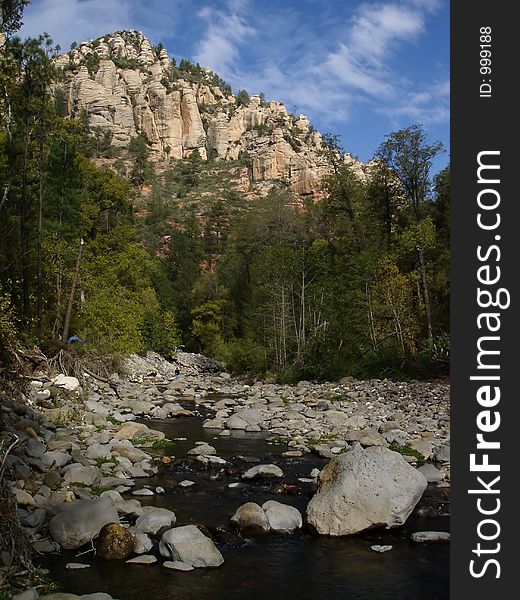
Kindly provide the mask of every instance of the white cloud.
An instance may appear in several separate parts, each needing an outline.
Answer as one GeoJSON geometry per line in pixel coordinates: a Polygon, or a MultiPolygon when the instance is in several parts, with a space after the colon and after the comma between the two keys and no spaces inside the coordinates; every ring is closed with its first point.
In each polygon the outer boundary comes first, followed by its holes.
{"type": "Polygon", "coordinates": [[[44,32],[48,33],[55,41],[60,43],[63,50],[67,50],[72,42],[80,42],[97,38],[105,34],[124,29],[137,29],[152,37],[152,41],[157,42],[171,34],[176,24],[178,6],[184,0],[167,0],[165,9],[165,0],[148,0],[144,2],[133,0],[33,0],[24,12],[24,25],[20,33],[22,37],[35,37],[44,32]]]}
{"type": "Polygon", "coordinates": [[[255,29],[247,24],[237,13],[226,14],[206,7],[199,12],[199,16],[208,22],[206,34],[199,44],[195,56],[195,60],[204,66],[208,66],[225,77],[231,75],[239,59],[240,46],[255,34],[255,29]]]}
{"type": "Polygon", "coordinates": [[[383,61],[393,46],[397,43],[414,39],[424,30],[424,21],[421,13],[406,6],[397,4],[363,4],[354,18],[350,34],[349,47],[355,56],[364,61],[379,62],[383,61]]]}
{"type": "Polygon", "coordinates": [[[411,92],[404,98],[400,99],[388,106],[377,109],[382,114],[384,114],[390,118],[391,122],[397,126],[404,120],[411,122],[419,122],[423,124],[431,124],[448,122],[450,113],[450,84],[449,80],[436,82],[424,88],[411,92]]]}
{"type": "Polygon", "coordinates": [[[378,72],[369,67],[365,66],[355,59],[355,55],[348,46],[342,44],[338,51],[330,54],[320,68],[315,69],[316,73],[327,71],[331,77],[338,79],[341,83],[349,87],[357,89],[367,94],[372,95],[387,96],[391,93],[392,87],[387,81],[387,77],[380,71],[378,72]]]}
{"type": "Polygon", "coordinates": [[[24,12],[24,25],[20,34],[25,37],[35,37],[45,31],[54,39],[60,42],[64,50],[67,50],[71,43],[84,41],[114,31],[132,27],[132,22],[130,14],[130,3],[126,0],[40,0],[32,3],[24,12]]]}

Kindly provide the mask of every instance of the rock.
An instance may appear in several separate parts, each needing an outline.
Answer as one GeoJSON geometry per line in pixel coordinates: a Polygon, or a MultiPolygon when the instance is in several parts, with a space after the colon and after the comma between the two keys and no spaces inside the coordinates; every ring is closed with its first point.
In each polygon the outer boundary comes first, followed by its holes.
{"type": "Polygon", "coordinates": [[[105,458],[109,459],[112,455],[111,448],[108,444],[94,443],[89,446],[85,454],[86,457],[95,460],[105,458]]]}
{"type": "Polygon", "coordinates": [[[238,416],[234,414],[226,420],[226,425],[229,429],[240,430],[245,430],[249,425],[247,421],[238,416]]]}
{"type": "Polygon", "coordinates": [[[119,492],[115,490],[106,490],[100,494],[100,497],[103,498],[107,497],[111,499],[115,504],[117,509],[118,507],[119,509],[119,504],[125,502],[123,498],[119,492]]]}
{"type": "Polygon", "coordinates": [[[52,540],[48,538],[32,542],[32,546],[35,551],[39,553],[45,553],[43,554],[50,553],[59,552],[60,548],[59,545],[52,540]]]}
{"type": "Polygon", "coordinates": [[[357,430],[362,429],[368,424],[368,422],[364,417],[357,415],[359,416],[353,416],[348,419],[345,423],[346,426],[353,429],[357,430]]]}
{"type": "Polygon", "coordinates": [[[243,479],[251,479],[262,478],[260,479],[278,478],[283,477],[283,471],[277,466],[273,464],[268,464],[264,465],[262,464],[251,468],[245,472],[242,476],[243,479]]]}
{"type": "Polygon", "coordinates": [[[60,374],[52,380],[54,386],[62,388],[70,392],[75,392],[79,390],[80,386],[79,380],[74,377],[70,377],[60,374]]]}
{"type": "Polygon", "coordinates": [[[216,456],[211,456],[201,455],[194,458],[199,462],[200,462],[205,465],[220,465],[227,464],[226,460],[216,456]]]}
{"type": "Polygon", "coordinates": [[[190,480],[183,480],[178,484],[179,486],[185,488],[190,487],[196,483],[190,480]]]}
{"type": "Polygon", "coordinates": [[[427,463],[417,469],[426,479],[430,483],[436,483],[442,481],[444,478],[444,473],[438,469],[434,465],[427,463]]]}
{"type": "Polygon", "coordinates": [[[423,475],[407,464],[400,454],[378,446],[364,449],[357,443],[352,449],[333,459],[323,468],[318,479],[318,491],[307,506],[307,521],[320,534],[339,536],[352,534],[376,526],[396,527],[404,523],[421,497],[426,487],[427,483],[423,475]]]}
{"type": "Polygon", "coordinates": [[[75,465],[67,471],[64,476],[64,481],[69,484],[79,484],[89,486],[93,485],[99,477],[100,473],[97,468],[93,467],[79,465],[75,465]]]}
{"type": "Polygon", "coordinates": [[[39,596],[38,592],[35,588],[31,588],[29,589],[24,591],[20,593],[13,596],[11,600],[38,600],[40,596],[39,596]]]}
{"type": "Polygon", "coordinates": [[[46,511],[42,508],[38,508],[30,512],[27,516],[20,517],[20,521],[23,526],[38,530],[42,528],[46,520],[46,511]]]}
{"type": "Polygon", "coordinates": [[[383,553],[392,550],[393,546],[391,545],[373,545],[369,548],[374,551],[379,553],[383,553]]]}
{"type": "Polygon", "coordinates": [[[73,594],[65,593],[57,592],[59,593],[54,593],[43,596],[40,597],[41,600],[80,600],[80,596],[73,594]]]}
{"type": "Polygon", "coordinates": [[[91,567],[92,565],[84,563],[82,563],[70,562],[65,565],[66,570],[79,570],[91,567]]]}
{"type": "Polygon", "coordinates": [[[143,533],[134,533],[134,553],[139,554],[143,554],[150,551],[153,547],[153,543],[149,536],[143,533]]]}
{"type": "Polygon", "coordinates": [[[119,455],[129,459],[132,463],[136,463],[150,458],[150,456],[143,451],[138,448],[121,444],[116,444],[112,446],[112,452],[119,454],[119,455]]]}
{"type": "Polygon", "coordinates": [[[36,507],[36,503],[32,496],[27,492],[18,488],[11,488],[14,495],[16,503],[19,505],[36,507]]]}
{"type": "Polygon", "coordinates": [[[65,593],[57,592],[59,593],[54,593],[43,596],[40,597],[41,600],[80,600],[80,596],[73,594],[65,593]]]}
{"type": "Polygon", "coordinates": [[[262,506],[268,521],[271,530],[283,533],[290,533],[302,527],[302,517],[299,511],[294,507],[271,500],[266,502],[262,506]]]}
{"type": "Polygon", "coordinates": [[[144,507],[142,516],[137,519],[135,526],[138,531],[144,533],[156,534],[165,528],[171,528],[176,522],[176,516],[174,512],[164,508],[148,507],[144,507]]]}
{"type": "Polygon", "coordinates": [[[216,455],[216,449],[212,446],[208,444],[201,444],[187,452],[188,455],[200,456],[204,455],[205,456],[216,455]]]}
{"type": "Polygon", "coordinates": [[[418,543],[433,542],[445,542],[450,541],[450,534],[446,532],[430,531],[422,531],[420,532],[416,532],[411,535],[411,540],[418,543]]]}
{"type": "Polygon", "coordinates": [[[349,416],[345,413],[341,411],[333,410],[328,410],[323,413],[324,415],[324,419],[333,427],[338,428],[342,428],[347,427],[350,421],[349,416]]]}
{"type": "Polygon", "coordinates": [[[265,417],[262,412],[253,408],[245,408],[236,412],[234,416],[245,421],[249,425],[257,425],[265,420],[265,417]]]}
{"type": "Polygon", "coordinates": [[[215,567],[221,565],[224,561],[223,557],[212,541],[207,537],[194,525],[189,525],[175,528],[169,530],[162,535],[159,547],[160,552],[163,557],[188,564],[194,567],[215,567]]]}
{"type": "Polygon", "coordinates": [[[131,564],[141,564],[148,565],[153,564],[157,562],[157,558],[155,556],[151,555],[142,555],[133,558],[126,561],[126,563],[131,564]]]}
{"type": "Polygon", "coordinates": [[[372,430],[362,430],[362,434],[359,438],[359,442],[363,447],[380,446],[387,446],[387,442],[383,436],[376,431],[372,430]]]}
{"type": "Polygon", "coordinates": [[[140,423],[132,422],[125,422],[120,428],[114,435],[115,438],[121,440],[131,440],[135,437],[148,437],[145,433],[149,428],[145,425],[140,423]]]}
{"type": "Polygon", "coordinates": [[[109,523],[115,523],[119,521],[116,509],[109,497],[89,500],[80,500],[69,504],[49,521],[49,530],[52,536],[63,549],[76,549],[89,542],[97,535],[103,526],[109,523]]]}
{"type": "Polygon", "coordinates": [[[134,490],[132,493],[133,495],[138,496],[152,496],[155,494],[154,493],[151,489],[145,488],[140,488],[142,489],[134,490]]]}
{"type": "Polygon", "coordinates": [[[431,457],[433,449],[433,442],[424,440],[413,440],[410,442],[410,446],[424,457],[424,459],[428,459],[431,457]]]}
{"type": "Polygon", "coordinates": [[[92,400],[86,400],[84,403],[85,407],[89,412],[102,415],[108,415],[110,411],[109,407],[92,400]]]}
{"type": "Polygon", "coordinates": [[[326,446],[322,445],[317,445],[312,447],[312,450],[319,456],[323,458],[329,458],[329,460],[333,456],[330,448],[326,446]]]}
{"type": "Polygon", "coordinates": [[[135,541],[133,535],[124,526],[118,523],[110,523],[102,527],[95,542],[96,552],[99,557],[106,560],[113,560],[124,559],[133,553],[135,541]]]}
{"type": "Polygon", "coordinates": [[[177,561],[166,561],[163,563],[163,567],[173,570],[186,572],[191,571],[195,568],[191,565],[183,562],[177,561]]]}
{"type": "Polygon", "coordinates": [[[217,429],[223,429],[225,423],[223,418],[214,418],[212,419],[208,419],[204,421],[203,426],[204,428],[217,429]]]}
{"type": "Polygon", "coordinates": [[[238,508],[237,510],[231,518],[231,523],[240,529],[240,532],[247,535],[251,534],[253,535],[268,532],[270,527],[268,519],[263,509],[257,504],[253,502],[247,502],[238,508]]]}
{"type": "Polygon", "coordinates": [[[36,439],[30,438],[26,444],[26,451],[28,455],[34,458],[40,458],[46,452],[47,448],[45,444],[40,441],[36,439]]]}
{"type": "Polygon", "coordinates": [[[444,445],[437,448],[434,453],[434,457],[436,461],[441,462],[450,462],[450,446],[448,445],[444,445]]]}
{"type": "Polygon", "coordinates": [[[140,503],[137,499],[131,499],[126,501],[115,503],[118,512],[127,515],[134,517],[143,515],[143,510],[140,503]]]}
{"type": "Polygon", "coordinates": [[[44,474],[43,483],[49,487],[49,488],[54,489],[58,487],[61,483],[62,479],[61,475],[56,471],[49,471],[44,474]]]}

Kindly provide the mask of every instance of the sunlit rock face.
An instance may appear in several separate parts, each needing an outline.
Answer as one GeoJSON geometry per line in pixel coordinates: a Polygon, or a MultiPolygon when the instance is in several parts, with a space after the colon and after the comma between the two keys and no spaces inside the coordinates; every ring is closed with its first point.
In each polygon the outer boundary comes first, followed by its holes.
{"type": "MultiPolygon", "coordinates": [[[[252,96],[247,104],[240,103],[230,90],[222,89],[221,82],[209,69],[201,69],[197,78],[181,74],[162,46],[155,48],[140,31],[122,31],[83,43],[56,59],[56,64],[64,70],[64,79],[58,86],[61,102],[67,115],[85,119],[92,134],[103,137],[116,147],[126,147],[133,137],[143,133],[156,156],[181,159],[197,151],[203,159],[235,160],[248,157],[249,166],[247,180],[240,185],[261,192],[267,182],[282,181],[298,196],[319,197],[321,181],[330,168],[321,150],[323,136],[312,128],[306,115],[290,115],[285,106],[277,102],[265,102],[258,96],[252,96]]],[[[351,159],[357,170],[363,174],[363,165],[351,159]]]]}

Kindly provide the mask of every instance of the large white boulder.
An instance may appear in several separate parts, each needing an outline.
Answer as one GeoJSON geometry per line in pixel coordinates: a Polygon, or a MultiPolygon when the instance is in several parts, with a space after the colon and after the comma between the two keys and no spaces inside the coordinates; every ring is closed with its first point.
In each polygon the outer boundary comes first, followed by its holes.
{"type": "Polygon", "coordinates": [[[189,525],[178,527],[168,530],[162,535],[159,547],[160,554],[169,560],[178,561],[185,563],[194,567],[216,567],[222,564],[224,560],[221,554],[214,544],[211,539],[206,536],[194,525],[189,525]]]}
{"type": "Polygon", "coordinates": [[[264,503],[262,506],[268,521],[271,530],[274,531],[284,533],[290,533],[302,527],[302,517],[298,509],[288,505],[283,504],[273,500],[271,500],[264,503]]]}
{"type": "Polygon", "coordinates": [[[357,443],[352,449],[330,461],[322,470],[318,479],[318,490],[307,507],[307,521],[320,534],[338,536],[353,534],[373,527],[384,526],[390,528],[402,525],[406,520],[420,499],[427,485],[425,477],[405,461],[401,455],[386,448],[377,446],[364,449],[357,443]]]}
{"type": "Polygon", "coordinates": [[[91,500],[79,500],[69,504],[49,521],[49,530],[53,538],[63,549],[76,549],[91,541],[99,532],[103,526],[109,523],[119,523],[118,513],[111,499],[107,497],[91,500]]]}
{"type": "Polygon", "coordinates": [[[153,507],[143,507],[143,514],[136,520],[135,527],[139,532],[144,533],[156,534],[162,529],[172,527],[176,522],[176,516],[174,512],[165,508],[153,507]]]}

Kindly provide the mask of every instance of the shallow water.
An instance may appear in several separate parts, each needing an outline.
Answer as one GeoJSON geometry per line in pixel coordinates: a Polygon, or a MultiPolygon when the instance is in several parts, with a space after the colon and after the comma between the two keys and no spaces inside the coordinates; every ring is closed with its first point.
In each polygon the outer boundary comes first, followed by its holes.
{"type": "MultiPolygon", "coordinates": [[[[229,529],[229,518],[243,502],[255,501],[261,504],[271,498],[292,505],[303,511],[314,491],[313,484],[297,482],[298,477],[307,477],[314,466],[321,468],[327,461],[311,454],[300,459],[285,459],[280,455],[287,447],[267,442],[266,435],[243,432],[220,438],[215,430],[203,429],[201,416],[146,422],[151,428],[163,430],[169,438],[187,437],[187,441],[175,441],[175,453],[177,460],[154,478],[137,480],[139,484],[165,487],[165,494],[140,499],[143,503],[175,510],[178,525],[193,523],[205,525],[212,534],[226,561],[220,568],[183,573],[170,571],[159,565],[127,565],[123,562],[94,560],[90,554],[78,557],[75,551],[45,559],[44,566],[51,568],[52,576],[63,584],[66,590],[75,593],[104,591],[121,600],[168,600],[179,598],[186,600],[246,599],[251,600],[309,600],[320,597],[326,600],[443,600],[449,598],[449,544],[414,544],[409,538],[411,532],[421,530],[449,531],[449,516],[421,517],[416,509],[405,527],[389,531],[377,530],[355,536],[340,539],[315,536],[305,533],[290,535],[270,534],[243,541],[229,529]],[[226,486],[231,482],[240,481],[239,474],[254,464],[254,459],[278,464],[284,471],[283,482],[253,483],[232,490],[226,486]],[[218,455],[230,461],[224,471],[202,469],[184,456],[196,441],[207,441],[215,447],[218,455]],[[65,564],[72,561],[91,563],[92,567],[82,571],[65,571],[65,564]],[[372,544],[392,544],[394,549],[382,555],[370,550],[372,544]],[[196,485],[183,489],[176,486],[183,479],[194,481],[196,485]]],[[[421,506],[442,507],[439,512],[444,513],[444,493],[429,487],[421,506]]]]}

